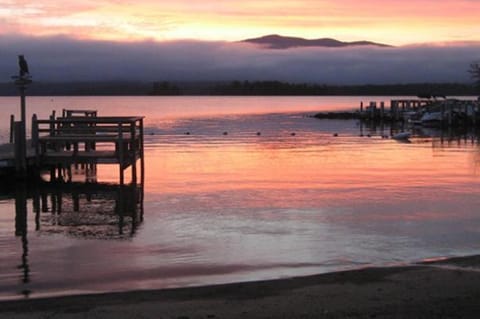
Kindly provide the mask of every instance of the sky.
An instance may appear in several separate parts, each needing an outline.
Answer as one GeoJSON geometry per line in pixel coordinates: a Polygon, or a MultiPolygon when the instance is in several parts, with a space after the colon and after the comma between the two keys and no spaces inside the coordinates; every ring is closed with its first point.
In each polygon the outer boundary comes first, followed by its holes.
{"type": "Polygon", "coordinates": [[[310,81],[330,83],[385,82],[416,82],[425,80],[437,82],[468,81],[468,64],[480,59],[480,0],[299,0],[200,0],[84,0],[80,1],[56,0],[27,1],[19,0],[0,0],[0,74],[16,71],[16,55],[25,54],[37,79],[46,80],[138,79],[185,80],[274,79],[292,81],[310,81]],[[237,44],[239,40],[267,35],[278,34],[312,39],[328,37],[344,41],[365,40],[389,44],[396,47],[387,49],[366,48],[351,48],[340,50],[319,48],[305,49],[272,50],[237,44]]]}

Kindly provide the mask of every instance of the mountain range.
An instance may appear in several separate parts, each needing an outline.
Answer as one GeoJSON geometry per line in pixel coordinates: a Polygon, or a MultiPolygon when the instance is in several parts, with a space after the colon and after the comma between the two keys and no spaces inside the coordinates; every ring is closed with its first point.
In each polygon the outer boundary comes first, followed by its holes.
{"type": "Polygon", "coordinates": [[[330,38],[308,39],[297,37],[288,37],[274,34],[272,35],[268,35],[256,38],[247,39],[240,42],[257,44],[263,47],[271,49],[284,49],[296,47],[333,47],[331,48],[358,46],[367,46],[388,47],[392,47],[386,44],[378,43],[367,41],[361,41],[345,42],[330,38]]]}

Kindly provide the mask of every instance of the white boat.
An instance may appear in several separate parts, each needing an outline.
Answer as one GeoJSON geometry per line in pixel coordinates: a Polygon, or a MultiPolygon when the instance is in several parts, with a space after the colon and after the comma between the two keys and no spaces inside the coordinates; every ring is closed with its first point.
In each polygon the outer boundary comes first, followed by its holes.
{"type": "Polygon", "coordinates": [[[408,140],[410,138],[411,134],[408,132],[401,132],[399,133],[398,133],[392,136],[392,139],[399,140],[408,140]]]}
{"type": "Polygon", "coordinates": [[[440,124],[442,120],[442,113],[440,112],[426,112],[421,118],[420,120],[423,126],[424,125],[440,124]]]}

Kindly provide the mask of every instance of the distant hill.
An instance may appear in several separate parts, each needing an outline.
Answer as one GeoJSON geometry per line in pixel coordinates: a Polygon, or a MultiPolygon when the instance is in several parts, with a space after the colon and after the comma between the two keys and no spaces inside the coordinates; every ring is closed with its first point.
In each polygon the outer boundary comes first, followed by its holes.
{"type": "Polygon", "coordinates": [[[275,49],[285,49],[295,47],[339,47],[362,46],[392,47],[389,45],[367,41],[344,42],[334,39],[330,38],[310,39],[312,40],[296,37],[289,37],[278,35],[268,35],[257,38],[253,38],[240,41],[241,42],[251,43],[258,44],[266,48],[275,49]]]}

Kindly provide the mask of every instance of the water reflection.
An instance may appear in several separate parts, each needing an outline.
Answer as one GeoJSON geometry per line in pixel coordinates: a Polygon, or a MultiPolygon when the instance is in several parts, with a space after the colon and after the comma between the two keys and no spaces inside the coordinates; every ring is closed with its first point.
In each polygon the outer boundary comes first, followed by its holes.
{"type": "Polygon", "coordinates": [[[36,215],[36,230],[45,233],[59,233],[76,237],[96,239],[122,239],[134,235],[138,225],[143,219],[142,190],[138,185],[119,185],[95,183],[47,183],[36,189],[33,195],[33,208],[36,215]]]}
{"type": "Polygon", "coordinates": [[[144,190],[143,184],[134,184],[122,185],[91,182],[91,172],[82,171],[88,178],[89,182],[39,182],[31,184],[16,183],[14,191],[3,187],[0,191],[2,200],[14,197],[15,203],[15,237],[21,237],[22,247],[21,261],[17,268],[20,272],[21,283],[23,288],[19,293],[27,297],[33,292],[28,287],[32,280],[31,269],[29,262],[28,215],[33,213],[35,222],[34,232],[38,235],[57,235],[70,236],[80,239],[109,240],[125,240],[133,237],[144,218],[144,208],[143,204],[144,190]],[[31,202],[32,211],[28,210],[31,202]]]}
{"type": "MultiPolygon", "coordinates": [[[[480,233],[478,213],[480,181],[471,167],[478,153],[478,139],[465,143],[465,135],[450,135],[446,132],[413,131],[410,145],[381,137],[403,129],[385,125],[374,130],[365,124],[361,138],[359,123],[352,121],[326,121],[295,115],[247,116],[244,120],[226,118],[193,120],[181,127],[169,130],[160,125],[148,128],[155,134],[146,136],[147,192],[146,209],[149,221],[140,228],[143,200],[135,206],[136,195],[118,194],[119,186],[99,184],[83,174],[81,169],[61,172],[56,183],[46,183],[25,191],[28,204],[26,209],[18,200],[18,211],[26,210],[31,205],[27,224],[18,213],[18,233],[25,236],[12,241],[13,214],[5,214],[4,225],[8,225],[0,265],[7,265],[0,286],[0,295],[10,296],[14,293],[34,296],[168,287],[266,279],[337,270],[361,265],[416,261],[423,258],[477,252],[480,233]],[[109,195],[102,192],[103,186],[113,191],[109,195]],[[137,208],[136,220],[129,215],[137,208]],[[30,239],[22,229],[29,229],[30,239]]],[[[118,170],[100,165],[94,175],[99,180],[116,180],[118,170]]],[[[15,209],[11,203],[5,210],[15,209]]],[[[9,197],[21,199],[22,194],[9,197]]]]}
{"type": "MultiPolygon", "coordinates": [[[[25,184],[16,185],[15,192],[15,236],[21,237],[22,243],[22,252],[21,263],[18,268],[21,272],[22,283],[27,285],[30,281],[30,268],[28,260],[28,253],[27,220],[27,193],[25,184]]],[[[28,297],[31,290],[25,289],[20,293],[27,297],[28,297]]]]}
{"type": "Polygon", "coordinates": [[[439,127],[432,127],[415,125],[404,123],[366,122],[358,121],[359,132],[359,136],[378,136],[386,138],[393,136],[398,133],[403,132],[410,132],[412,136],[417,139],[427,139],[423,141],[429,142],[431,139],[433,147],[440,146],[445,147],[452,146],[452,143],[456,143],[458,146],[470,144],[472,145],[479,144],[480,140],[480,132],[472,127],[449,128],[443,129],[439,127]]]}

